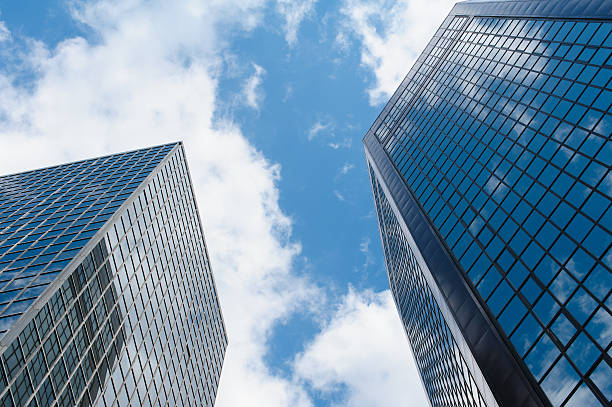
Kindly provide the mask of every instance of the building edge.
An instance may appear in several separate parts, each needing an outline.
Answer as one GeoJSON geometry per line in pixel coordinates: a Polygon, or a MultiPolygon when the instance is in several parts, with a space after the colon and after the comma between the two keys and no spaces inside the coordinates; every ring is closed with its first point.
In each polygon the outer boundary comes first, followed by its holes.
{"type": "Polygon", "coordinates": [[[388,199],[397,209],[399,223],[405,225],[427,267],[425,274],[430,273],[435,283],[432,288],[439,291],[443,298],[441,302],[447,306],[476,364],[499,406],[551,407],[552,405],[502,332],[474,287],[467,279],[464,271],[430,222],[425,212],[399,174],[397,170],[370,129],[363,140],[367,158],[375,167],[380,175],[379,181],[389,193],[388,199]]]}
{"type": "MultiPolygon", "coordinates": [[[[184,162],[191,192],[193,197],[193,202],[195,207],[195,211],[198,218],[198,222],[204,246],[204,250],[208,264],[209,271],[215,295],[219,303],[219,312],[221,316],[221,321],[226,342],[229,343],[229,339],[224,320],[216,283],[210,262],[210,257],[207,244],[198,204],[196,195],[194,189],[190,171],[185,150],[183,146],[183,142],[179,141],[178,143],[184,157],[184,162]]],[[[222,359],[222,365],[223,367],[224,358],[222,359]]]]}
{"type": "MultiPolygon", "coordinates": [[[[34,302],[9,329],[0,340],[0,354],[3,354],[5,351],[13,342],[50,299],[61,287],[66,280],[81,263],[100,241],[104,240],[106,234],[127,208],[132,205],[135,199],[145,188],[151,180],[155,177],[176,151],[182,147],[182,141],[164,144],[162,145],[175,145],[140,184],[125,200],[121,206],[119,206],[113,214],[104,224],[89,240],[46,289],[40,295],[34,302]]],[[[125,153],[127,153],[139,150],[132,150],[125,153]]],[[[56,165],[43,168],[52,168],[56,165]]],[[[80,160],[75,162],[87,161],[85,160],[80,160]]]]}
{"type": "MultiPolygon", "coordinates": [[[[391,197],[391,194],[380,173],[380,171],[368,151],[364,145],[364,150],[371,186],[375,185],[369,170],[371,168],[387,199],[397,220],[417,259],[425,277],[428,281],[432,278],[431,273],[424,261],[419,249],[414,243],[414,239],[409,231],[395,202],[391,197]]],[[[415,353],[407,331],[403,329],[404,333],[409,344],[408,349],[414,364],[419,372],[419,378],[423,389],[427,395],[427,388],[422,373],[419,369],[415,353]]],[[[449,320],[446,305],[443,301],[438,304],[450,329],[455,334],[456,322],[452,316],[449,320]]],[[[473,361],[473,357],[470,353],[466,354],[463,347],[465,341],[462,334],[459,331],[458,341],[461,352],[465,359],[469,361],[473,361]]],[[[400,307],[396,296],[392,292],[392,296],[401,323],[403,324],[403,319],[400,307]]],[[[432,285],[432,292],[437,301],[440,297],[440,293],[436,285],[432,285]]],[[[379,232],[381,244],[384,245],[383,231],[379,224],[379,232]]],[[[383,256],[386,270],[391,269],[387,261],[387,257],[383,256]]],[[[391,278],[387,271],[387,278],[391,288],[391,278]]],[[[431,399],[427,397],[429,407],[433,407],[431,399]]],[[[482,373],[481,375],[476,377],[482,377],[482,373]]]]}

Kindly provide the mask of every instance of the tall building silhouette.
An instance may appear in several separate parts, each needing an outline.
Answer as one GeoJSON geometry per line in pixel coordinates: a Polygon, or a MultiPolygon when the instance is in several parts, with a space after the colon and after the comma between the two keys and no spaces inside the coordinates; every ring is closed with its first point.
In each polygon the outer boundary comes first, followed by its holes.
{"type": "Polygon", "coordinates": [[[612,2],[608,0],[476,1],[456,4],[363,139],[391,289],[427,393],[433,406],[609,406],[612,398],[612,306],[610,294],[612,287],[612,83],[612,2]]]}
{"type": "Polygon", "coordinates": [[[0,406],[174,405],[213,406],[227,341],[226,335],[182,144],[165,145],[0,177],[0,406]]]}

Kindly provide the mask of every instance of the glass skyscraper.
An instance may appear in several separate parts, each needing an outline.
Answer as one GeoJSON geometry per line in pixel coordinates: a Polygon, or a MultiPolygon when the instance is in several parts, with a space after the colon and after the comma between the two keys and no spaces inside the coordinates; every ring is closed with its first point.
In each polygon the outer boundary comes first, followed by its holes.
{"type": "Polygon", "coordinates": [[[0,177],[0,406],[114,406],[213,405],[227,343],[227,339],[182,144],[175,143],[0,177]]]}
{"type": "Polygon", "coordinates": [[[477,1],[456,4],[364,138],[364,143],[390,285],[425,388],[433,406],[609,406],[612,398],[612,171],[612,58],[612,1],[605,0],[477,1]]]}

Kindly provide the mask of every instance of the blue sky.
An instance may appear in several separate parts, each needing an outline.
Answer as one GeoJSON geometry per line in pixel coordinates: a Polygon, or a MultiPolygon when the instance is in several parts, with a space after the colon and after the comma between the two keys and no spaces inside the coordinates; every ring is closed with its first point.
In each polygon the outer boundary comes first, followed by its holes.
{"type": "Polygon", "coordinates": [[[177,140],[184,140],[230,341],[216,405],[383,406],[394,400],[407,405],[424,405],[422,390],[389,292],[363,152],[361,138],[452,5],[449,1],[403,0],[350,0],[335,2],[264,0],[201,2],[26,0],[0,0],[0,171],[5,173],[177,140]]]}

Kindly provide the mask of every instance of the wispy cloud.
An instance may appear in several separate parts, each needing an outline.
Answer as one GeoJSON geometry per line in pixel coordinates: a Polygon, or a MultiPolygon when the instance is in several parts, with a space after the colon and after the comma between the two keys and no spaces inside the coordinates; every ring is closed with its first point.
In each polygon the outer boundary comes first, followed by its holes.
{"type": "Polygon", "coordinates": [[[351,43],[349,37],[349,35],[344,31],[338,31],[335,38],[334,42],[337,47],[338,47],[340,51],[345,52],[346,52],[350,49],[351,43]]]}
{"type": "Polygon", "coordinates": [[[374,258],[370,250],[371,239],[368,237],[364,237],[360,243],[360,247],[359,249],[362,254],[363,252],[364,258],[364,262],[362,266],[363,271],[364,270],[375,263],[374,258]]]}
{"type": "Polygon", "coordinates": [[[334,130],[335,125],[333,121],[323,121],[317,120],[308,131],[308,141],[311,141],[320,135],[326,133],[330,133],[334,130]]]}
{"type": "Polygon", "coordinates": [[[346,137],[340,141],[331,142],[327,144],[331,149],[337,150],[343,148],[350,148],[352,145],[352,139],[348,137],[346,137]]]}
{"type": "Polygon", "coordinates": [[[323,140],[327,140],[326,145],[335,150],[346,148],[350,148],[352,145],[352,139],[349,137],[340,138],[340,136],[336,134],[337,125],[332,119],[319,119],[311,126],[307,132],[307,138],[309,142],[319,138],[323,140]]]}
{"type": "Polygon", "coordinates": [[[11,38],[11,34],[6,25],[3,21],[0,21],[0,42],[2,42],[10,39],[11,38]]]}
{"type": "Polygon", "coordinates": [[[370,219],[374,218],[375,214],[372,210],[367,213],[367,214],[360,217],[362,219],[370,219]]]}
{"type": "Polygon", "coordinates": [[[242,89],[242,95],[247,106],[259,111],[260,104],[262,103],[265,96],[262,89],[260,87],[263,81],[263,77],[266,73],[264,69],[260,66],[254,63],[253,64],[254,72],[245,82],[242,89]]]}
{"type": "Polygon", "coordinates": [[[284,95],[282,99],[283,102],[287,102],[293,95],[293,90],[294,92],[293,85],[290,83],[285,86],[285,91],[284,95]]]}
{"type": "Polygon", "coordinates": [[[340,175],[344,175],[348,174],[348,172],[354,168],[354,165],[351,163],[346,163],[339,169],[339,173],[340,175]]]}
{"type": "Polygon", "coordinates": [[[297,34],[302,21],[313,13],[316,0],[277,0],[277,11],[284,17],[285,21],[284,25],[285,39],[290,46],[294,46],[297,41],[297,34]]]}
{"type": "Polygon", "coordinates": [[[344,202],[346,199],[343,194],[338,191],[339,190],[334,190],[333,192],[335,197],[339,200],[339,201],[344,202]]]}

